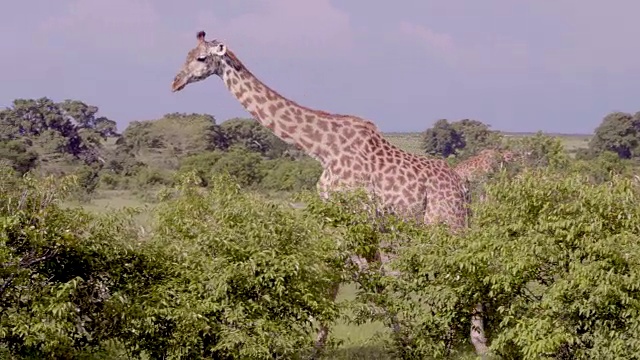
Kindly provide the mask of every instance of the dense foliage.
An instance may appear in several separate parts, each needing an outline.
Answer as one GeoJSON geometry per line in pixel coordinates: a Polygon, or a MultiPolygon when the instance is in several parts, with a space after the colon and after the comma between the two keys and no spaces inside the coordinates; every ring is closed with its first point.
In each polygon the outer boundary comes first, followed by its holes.
{"type": "MultiPolygon", "coordinates": [[[[459,162],[490,146],[528,155],[470,186],[484,196],[474,198],[470,228],[454,236],[441,227],[413,224],[365,210],[363,193],[343,194],[324,202],[314,193],[321,165],[283,142],[252,119],[232,119],[218,124],[212,115],[170,113],[158,120],[133,122],[119,135],[113,120],[98,115],[98,108],[72,99],[58,103],[46,98],[17,101],[0,115],[0,358],[15,359],[206,359],[236,359],[308,358],[319,323],[354,325],[378,320],[388,329],[382,336],[388,358],[462,358],[473,352],[469,343],[470,318],[481,303],[493,355],[507,359],[612,359],[636,357],[640,350],[640,199],[638,169],[638,114],[613,113],[605,117],[592,138],[569,149],[562,138],[538,133],[532,136],[506,136],[475,120],[439,121],[423,134],[422,152],[459,162]],[[150,202],[149,208],[91,211],[102,197],[115,192],[134,192],[150,202]],[[355,298],[337,303],[329,296],[336,281],[356,284],[355,298]],[[375,255],[378,248],[393,256],[393,262],[382,267],[375,255]],[[356,253],[369,261],[362,271],[347,259],[356,253]],[[400,273],[390,276],[390,266],[400,273]]],[[[328,358],[337,356],[331,340],[328,358]]]]}

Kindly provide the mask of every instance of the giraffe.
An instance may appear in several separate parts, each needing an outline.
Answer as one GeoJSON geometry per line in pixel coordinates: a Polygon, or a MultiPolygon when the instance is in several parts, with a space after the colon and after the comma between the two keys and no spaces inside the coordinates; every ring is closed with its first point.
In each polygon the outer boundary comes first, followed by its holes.
{"type": "MultiPolygon", "coordinates": [[[[454,166],[454,170],[467,184],[468,189],[472,192],[478,188],[472,185],[478,185],[482,177],[495,171],[502,168],[505,164],[525,160],[531,155],[531,151],[525,151],[521,153],[516,153],[512,151],[493,149],[491,148],[482,150],[478,154],[463,161],[454,166]]],[[[486,201],[486,195],[481,191],[479,195],[479,201],[486,201]]]]}
{"type": "MultiPolygon", "coordinates": [[[[335,114],[306,107],[286,98],[267,86],[252,73],[225,44],[217,40],[205,40],[206,33],[201,31],[197,33],[197,45],[187,53],[185,62],[174,78],[171,88],[173,92],[181,91],[189,84],[204,80],[213,75],[219,76],[230,92],[258,122],[269,129],[282,140],[301,149],[308,155],[321,163],[323,170],[317,184],[317,189],[321,197],[326,200],[331,192],[349,188],[362,187],[370,194],[374,194],[384,208],[388,208],[408,218],[413,217],[425,223],[441,222],[448,225],[451,231],[458,231],[466,227],[468,206],[467,190],[463,181],[443,159],[431,158],[408,153],[393,145],[384,138],[374,123],[356,116],[335,114]]],[[[328,326],[321,323],[316,342],[317,347],[322,347],[328,334],[328,326]]],[[[478,352],[486,352],[486,338],[482,335],[471,338],[478,352]]],[[[330,293],[335,300],[339,283],[330,293]]]]}
{"type": "Polygon", "coordinates": [[[474,181],[483,175],[491,172],[506,163],[515,161],[520,158],[511,151],[501,151],[494,149],[484,149],[476,155],[465,160],[459,163],[454,167],[454,171],[465,181],[474,181]]]}

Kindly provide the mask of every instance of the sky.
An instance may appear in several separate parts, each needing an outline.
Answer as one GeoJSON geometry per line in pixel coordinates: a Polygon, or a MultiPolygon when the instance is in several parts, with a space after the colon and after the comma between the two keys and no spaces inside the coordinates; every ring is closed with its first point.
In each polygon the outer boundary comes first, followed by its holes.
{"type": "Polygon", "coordinates": [[[205,29],[208,39],[221,39],[259,79],[285,96],[306,106],[335,113],[356,115],[375,122],[383,132],[423,131],[439,119],[477,119],[497,130],[591,133],[606,114],[613,111],[640,112],[640,27],[637,20],[640,4],[637,0],[487,0],[413,0],[391,1],[337,0],[30,0],[8,2],[2,6],[0,73],[0,106],[10,106],[13,99],[48,97],[54,100],[75,99],[100,107],[100,114],[116,121],[121,131],[132,120],[151,120],[171,112],[210,113],[220,122],[233,117],[250,117],[216,76],[192,85],[177,93],[171,93],[170,84],[190,49],[196,45],[195,33],[205,29]]]}

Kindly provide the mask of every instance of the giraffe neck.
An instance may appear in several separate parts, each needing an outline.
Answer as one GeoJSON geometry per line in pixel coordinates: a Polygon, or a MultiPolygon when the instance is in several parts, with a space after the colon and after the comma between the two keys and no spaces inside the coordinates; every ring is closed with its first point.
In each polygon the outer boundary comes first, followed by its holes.
{"type": "Polygon", "coordinates": [[[330,130],[330,126],[335,126],[332,122],[331,115],[323,112],[309,109],[289,100],[267,86],[254,75],[236,58],[234,54],[228,51],[220,76],[231,93],[252,116],[260,123],[269,129],[278,137],[287,143],[297,146],[310,156],[324,163],[328,160],[326,148],[329,144],[323,144],[323,139],[330,130]]]}

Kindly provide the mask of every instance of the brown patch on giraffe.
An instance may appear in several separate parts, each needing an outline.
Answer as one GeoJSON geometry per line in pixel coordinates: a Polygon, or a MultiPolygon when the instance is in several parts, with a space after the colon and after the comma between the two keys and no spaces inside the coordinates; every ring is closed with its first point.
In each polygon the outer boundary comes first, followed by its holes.
{"type": "Polygon", "coordinates": [[[293,119],[289,116],[284,114],[280,117],[283,122],[289,123],[293,123],[293,119]]]}
{"type": "Polygon", "coordinates": [[[283,131],[289,134],[292,134],[296,132],[297,126],[293,125],[289,126],[282,124],[281,123],[283,131]]]}
{"type": "Polygon", "coordinates": [[[397,181],[400,185],[405,186],[407,184],[407,180],[405,176],[396,176],[397,180],[397,181]]]}
{"type": "Polygon", "coordinates": [[[270,101],[273,101],[277,99],[278,98],[274,92],[270,89],[267,88],[265,92],[265,94],[266,98],[270,101]]]}
{"type": "Polygon", "coordinates": [[[397,169],[398,169],[396,165],[392,164],[390,164],[384,171],[385,174],[388,174],[395,173],[397,169]]]}
{"type": "Polygon", "coordinates": [[[340,158],[340,163],[342,166],[351,167],[353,159],[351,156],[344,156],[340,158]]]}
{"type": "Polygon", "coordinates": [[[247,98],[241,101],[241,105],[246,108],[250,105],[251,102],[251,98],[247,98]]]}
{"type": "Polygon", "coordinates": [[[316,123],[320,130],[327,132],[329,131],[329,124],[327,121],[318,119],[317,118],[316,123]]]}
{"type": "Polygon", "coordinates": [[[231,88],[232,86],[231,78],[227,78],[225,82],[225,83],[227,87],[227,88],[231,88]]]}
{"type": "Polygon", "coordinates": [[[269,104],[268,109],[271,116],[275,116],[277,112],[280,108],[275,104],[271,103],[273,104],[269,104]]]}
{"type": "Polygon", "coordinates": [[[240,88],[239,90],[234,92],[234,96],[239,99],[243,98],[247,92],[244,88],[240,88]]]}
{"type": "Polygon", "coordinates": [[[267,101],[266,97],[259,95],[254,95],[254,99],[255,99],[257,103],[262,105],[266,103],[267,101]]]}
{"type": "Polygon", "coordinates": [[[344,127],[342,132],[344,136],[346,139],[350,139],[354,137],[356,135],[356,131],[353,129],[349,127],[344,127]]]}
{"type": "Polygon", "coordinates": [[[259,115],[259,119],[266,119],[267,117],[267,115],[262,107],[258,107],[257,110],[257,111],[259,115]]]}
{"type": "Polygon", "coordinates": [[[330,152],[325,149],[321,148],[320,148],[315,151],[321,158],[327,158],[331,155],[330,152]]]}
{"type": "Polygon", "coordinates": [[[329,132],[326,136],[326,143],[329,144],[334,144],[336,142],[336,138],[338,138],[334,135],[336,134],[330,133],[329,132]]]}
{"type": "Polygon", "coordinates": [[[238,85],[239,81],[236,77],[233,77],[232,80],[232,84],[234,85],[238,85]]]}
{"type": "MultiPolygon", "coordinates": [[[[366,144],[364,142],[361,138],[357,137],[352,141],[352,145],[358,148],[364,147],[362,146],[366,144]]],[[[367,151],[366,149],[365,151],[367,151]]]]}

